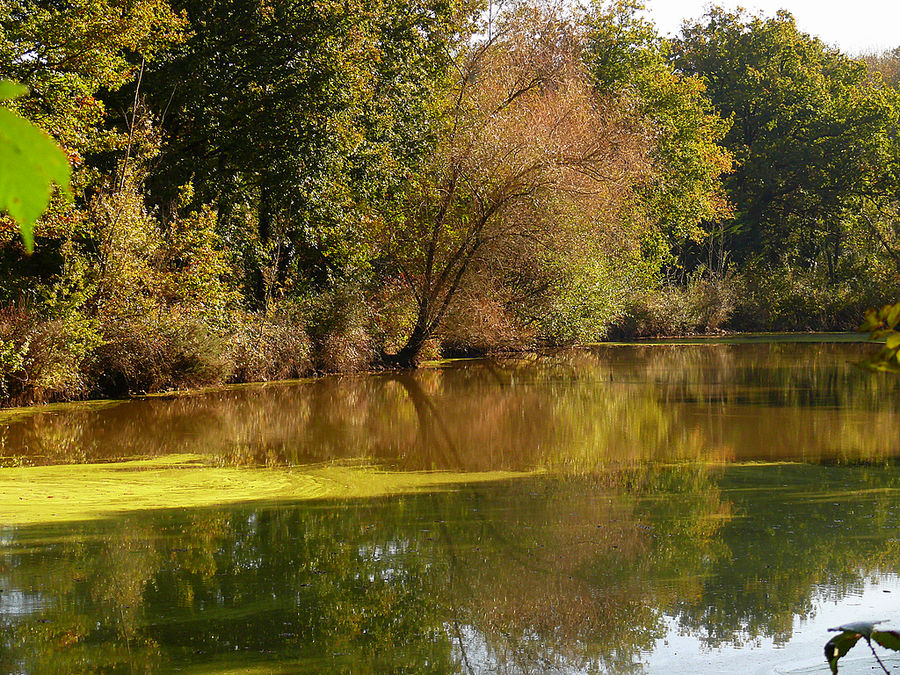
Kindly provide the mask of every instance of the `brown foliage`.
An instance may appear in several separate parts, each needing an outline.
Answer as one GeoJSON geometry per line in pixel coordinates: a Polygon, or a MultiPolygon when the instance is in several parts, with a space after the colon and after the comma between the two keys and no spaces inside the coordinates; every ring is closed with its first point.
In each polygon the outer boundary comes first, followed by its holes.
{"type": "Polygon", "coordinates": [[[867,66],[871,75],[879,76],[890,86],[900,86],[900,46],[892,50],[881,52],[871,52],[860,56],[867,66]]]}
{"type": "Polygon", "coordinates": [[[218,384],[226,380],[231,367],[222,337],[213,332],[201,315],[184,306],[159,307],[148,314],[120,315],[108,316],[104,328],[105,343],[97,349],[94,356],[96,373],[95,377],[102,391],[112,393],[145,393],[218,384]]]}
{"type": "Polygon", "coordinates": [[[0,307],[0,405],[10,405],[61,400],[85,395],[89,390],[90,383],[83,369],[92,348],[100,343],[92,322],[77,317],[43,318],[27,306],[0,307]]]}
{"type": "Polygon", "coordinates": [[[650,169],[646,136],[618,102],[601,100],[593,91],[579,55],[577,28],[561,11],[525,5],[506,17],[497,35],[466,50],[456,61],[458,79],[447,102],[444,134],[429,166],[410,180],[401,216],[383,227],[376,245],[383,250],[416,299],[417,317],[406,344],[396,358],[403,366],[412,363],[425,340],[438,329],[463,287],[478,295],[477,287],[490,289],[499,280],[539,294],[545,259],[555,251],[574,256],[595,250],[604,233],[622,241],[612,222],[630,204],[633,191],[650,169]]]}
{"type": "Polygon", "coordinates": [[[252,382],[282,380],[303,377],[309,374],[313,368],[310,360],[311,344],[303,324],[288,314],[273,313],[265,316],[246,314],[240,316],[239,325],[230,341],[231,357],[233,368],[229,378],[230,382],[252,382]]]}

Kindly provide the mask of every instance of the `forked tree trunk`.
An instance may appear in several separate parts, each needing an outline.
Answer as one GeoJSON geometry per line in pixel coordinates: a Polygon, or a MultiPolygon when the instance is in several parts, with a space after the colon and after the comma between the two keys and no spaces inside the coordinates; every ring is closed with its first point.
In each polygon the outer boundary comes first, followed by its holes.
{"type": "Polygon", "coordinates": [[[427,313],[421,308],[416,323],[405,344],[396,354],[383,354],[381,360],[385,366],[391,368],[408,369],[417,367],[423,347],[430,336],[430,331],[428,327],[427,313]]]}

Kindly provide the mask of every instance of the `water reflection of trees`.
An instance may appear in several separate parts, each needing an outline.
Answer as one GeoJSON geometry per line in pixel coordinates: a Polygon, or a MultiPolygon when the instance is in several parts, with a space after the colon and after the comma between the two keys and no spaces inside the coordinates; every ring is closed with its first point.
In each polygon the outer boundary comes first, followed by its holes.
{"type": "Polygon", "coordinates": [[[721,542],[730,555],[711,562],[698,597],[679,599],[677,614],[683,626],[696,632],[712,645],[769,636],[779,643],[787,642],[793,630],[793,615],[808,616],[823,589],[836,600],[861,589],[868,570],[900,574],[896,525],[900,512],[897,492],[900,482],[895,466],[865,465],[852,467],[787,465],[776,467],[741,467],[730,472],[722,484],[737,516],[720,534],[721,542]]]}
{"type": "Polygon", "coordinates": [[[664,633],[664,617],[675,616],[683,629],[714,645],[768,636],[787,640],[795,615],[806,616],[822,587],[839,594],[860,585],[868,572],[896,570],[897,471],[889,467],[744,467],[710,470],[707,466],[685,463],[673,467],[582,476],[530,479],[445,493],[399,497],[369,502],[146,513],[58,530],[37,527],[5,531],[0,559],[0,672],[156,672],[174,667],[258,667],[271,670],[280,662],[293,672],[465,672],[468,664],[475,672],[641,672],[641,658],[664,633]]]}
{"type": "Polygon", "coordinates": [[[3,601],[0,608],[0,671],[29,673],[120,672],[144,673],[157,672],[164,659],[159,646],[143,633],[144,589],[159,565],[157,552],[148,539],[153,529],[140,523],[130,523],[126,526],[99,523],[89,538],[60,532],[48,541],[42,538],[38,549],[30,538],[4,537],[3,555],[0,559],[0,584],[3,601]],[[19,604],[26,595],[31,602],[19,604]]]}
{"type": "MultiPolygon", "coordinates": [[[[391,499],[374,504],[198,512],[187,518],[179,514],[133,515],[112,527],[83,525],[76,535],[40,546],[23,540],[4,559],[3,585],[7,588],[29,588],[47,600],[38,610],[5,624],[0,665],[25,662],[27,672],[55,671],[74,658],[91,670],[105,668],[150,672],[178,660],[204,663],[224,659],[246,662],[272,652],[284,659],[312,660],[329,672],[363,672],[365,663],[375,672],[455,672],[469,659],[488,659],[507,672],[547,672],[547,664],[626,668],[661,632],[661,610],[652,600],[645,580],[654,565],[649,528],[634,511],[641,495],[627,496],[604,480],[529,481],[525,494],[518,483],[481,490],[391,499]],[[22,650],[36,635],[39,630],[42,647],[22,650]],[[480,639],[487,651],[477,656],[471,648],[480,639]]],[[[682,552],[693,561],[708,553],[709,540],[701,538],[682,552]]],[[[708,513],[684,513],[691,521],[708,513]]]]}
{"type": "Polygon", "coordinates": [[[0,450],[9,462],[78,461],[196,451],[224,464],[280,464],[364,457],[406,469],[549,469],[547,477],[445,493],[392,498],[368,503],[162,512],[73,527],[64,533],[36,528],[6,531],[0,556],[0,672],[158,671],[177,662],[210,669],[217,663],[302,662],[329,672],[451,672],[469,669],[505,672],[640,671],[641,657],[663,633],[665,616],[676,616],[682,628],[714,645],[765,636],[786,641],[795,615],[808,614],[822,586],[838,594],[857,586],[867,571],[896,569],[897,472],[883,461],[898,452],[898,436],[870,433],[899,423],[897,384],[855,372],[847,346],[796,347],[602,348],[421,371],[341,378],[27,415],[0,427],[0,450]],[[710,468],[732,458],[806,456],[822,465],[710,468]]]}
{"type": "Polygon", "coordinates": [[[533,483],[526,497],[517,494],[502,523],[502,531],[494,521],[475,522],[468,529],[475,535],[469,546],[457,546],[462,552],[454,555],[454,596],[464,598],[457,612],[477,648],[467,661],[479,663],[476,672],[641,672],[641,657],[664,633],[663,616],[670,597],[690,593],[691,577],[699,572],[703,561],[723,554],[714,535],[729,514],[707,472],[685,466],[658,473],[655,487],[677,484],[682,493],[665,495],[678,514],[664,522],[654,522],[645,516],[648,502],[664,498],[661,491],[650,499],[650,482],[644,478],[639,489],[620,473],[621,485],[612,488],[611,477],[566,479],[533,483]],[[686,578],[663,589],[657,582],[677,568],[686,578]]]}
{"type": "Polygon", "coordinates": [[[15,417],[0,426],[0,461],[33,463],[100,460],[180,452],[203,453],[216,462],[232,464],[281,464],[363,457],[409,469],[491,470],[548,468],[581,471],[614,465],[629,466],[650,460],[795,458],[870,459],[889,457],[900,453],[900,437],[872,434],[870,429],[900,427],[900,383],[856,370],[849,363],[858,357],[856,345],[714,345],[599,348],[500,361],[480,361],[411,373],[353,376],[292,384],[222,390],[191,396],[149,399],[99,407],[73,407],[15,417]]]}

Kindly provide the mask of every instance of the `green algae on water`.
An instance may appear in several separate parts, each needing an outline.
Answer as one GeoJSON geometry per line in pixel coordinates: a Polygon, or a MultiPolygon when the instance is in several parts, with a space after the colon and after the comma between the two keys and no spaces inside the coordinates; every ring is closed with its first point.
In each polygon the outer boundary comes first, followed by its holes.
{"type": "Polygon", "coordinates": [[[399,472],[383,470],[370,464],[352,463],[332,463],[284,468],[239,468],[208,465],[200,455],[180,454],[159,458],[100,464],[59,465],[0,469],[0,526],[7,526],[96,519],[130,511],[172,508],[192,508],[234,503],[365,498],[442,489],[461,484],[501,480],[529,475],[523,472],[497,471],[463,473],[440,471],[399,472]]]}

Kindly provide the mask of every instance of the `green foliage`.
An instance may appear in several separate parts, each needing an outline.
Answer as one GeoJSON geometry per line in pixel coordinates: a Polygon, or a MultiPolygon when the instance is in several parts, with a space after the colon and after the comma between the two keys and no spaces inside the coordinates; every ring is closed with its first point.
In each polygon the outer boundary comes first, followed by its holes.
{"type": "Polygon", "coordinates": [[[119,89],[136,75],[135,55],[150,60],[164,47],[182,38],[183,20],[173,12],[165,0],[73,0],[63,3],[40,0],[10,0],[0,5],[0,76],[11,77],[28,86],[31,95],[20,103],[20,112],[47,131],[66,149],[77,168],[82,164],[87,154],[121,145],[125,141],[102,127],[108,108],[102,100],[103,93],[119,89]]]}
{"type": "Polygon", "coordinates": [[[220,383],[228,378],[233,368],[229,351],[230,315],[239,302],[229,279],[228,258],[215,231],[216,213],[208,208],[171,220],[165,229],[146,208],[137,185],[130,176],[119,191],[100,193],[87,211],[88,229],[99,239],[96,259],[96,287],[92,301],[101,320],[104,344],[96,350],[93,377],[101,391],[143,392],[220,383]]]}
{"type": "Polygon", "coordinates": [[[837,661],[841,658],[851,649],[862,636],[855,632],[843,632],[829,640],[824,649],[825,655],[833,674],[837,675],[838,671],[837,661]]]}
{"type": "Polygon", "coordinates": [[[880,646],[896,651],[900,651],[900,632],[894,631],[876,631],[878,630],[872,632],[871,639],[875,640],[880,646]]]}
{"type": "Polygon", "coordinates": [[[884,647],[896,651],[900,651],[900,633],[893,631],[879,631],[875,627],[880,621],[874,622],[857,622],[829,629],[831,631],[841,631],[838,635],[828,641],[824,647],[825,656],[834,675],[838,674],[838,662],[861,638],[865,640],[882,670],[889,675],[889,671],[880,660],[871,643],[872,640],[884,647]]]}
{"type": "Polygon", "coordinates": [[[665,47],[654,26],[639,15],[645,7],[639,0],[617,0],[605,4],[595,3],[584,21],[590,30],[584,58],[589,65],[596,85],[602,92],[617,93],[625,89],[640,89],[638,82],[644,73],[655,70],[662,64],[665,47]]]}
{"type": "Polygon", "coordinates": [[[551,286],[545,307],[531,307],[532,314],[526,315],[535,326],[541,342],[557,345],[564,344],[597,342],[606,337],[610,326],[622,318],[632,297],[653,282],[648,279],[643,261],[635,255],[620,254],[614,257],[598,250],[594,255],[585,259],[570,260],[568,264],[560,264],[554,274],[549,277],[551,286]]]}
{"type": "Polygon", "coordinates": [[[885,298],[900,292],[897,276],[883,267],[858,265],[845,270],[838,279],[829,279],[826,269],[814,267],[803,269],[788,263],[770,264],[759,258],[745,262],[733,277],[734,309],[728,322],[729,327],[739,330],[809,331],[816,330],[853,331],[859,326],[860,318],[869,307],[883,303],[885,298]]]}
{"type": "Polygon", "coordinates": [[[637,124],[643,126],[651,144],[654,172],[640,192],[648,217],[655,226],[648,234],[645,249],[658,266],[670,260],[672,250],[685,239],[698,241],[706,237],[702,224],[727,215],[728,207],[721,189],[721,176],[731,170],[731,156],[720,144],[731,124],[718,115],[705,95],[706,87],[700,78],[676,71],[669,62],[669,45],[656,34],[655,27],[639,16],[644,5],[635,0],[618,0],[605,7],[597,6],[585,19],[587,30],[584,58],[596,87],[603,94],[621,97],[627,106],[634,110],[637,124]]]}
{"type": "Polygon", "coordinates": [[[233,259],[217,231],[218,215],[210,206],[203,206],[199,210],[171,220],[168,224],[165,232],[158,232],[163,245],[152,260],[159,274],[159,294],[167,303],[181,303],[191,306],[205,315],[211,323],[222,320],[228,310],[240,304],[240,297],[233,278],[233,259]]]}
{"type": "Polygon", "coordinates": [[[0,342],[7,371],[0,395],[6,401],[40,401],[102,393],[122,393],[214,384],[226,380],[236,370],[233,357],[239,353],[230,344],[241,328],[235,313],[239,300],[230,275],[229,258],[215,232],[216,214],[208,208],[171,220],[165,230],[146,209],[132,175],[119,190],[101,192],[79,213],[78,234],[55,248],[57,262],[41,276],[31,277],[27,292],[33,299],[34,309],[10,311],[7,322],[0,321],[0,342]]]}
{"type": "MultiPolygon", "coordinates": [[[[766,19],[716,9],[675,44],[660,38],[637,0],[619,0],[570,13],[545,0],[505,3],[488,36],[478,5],[467,0],[286,0],[267,4],[246,0],[12,0],[0,4],[0,77],[20,80],[30,91],[0,107],[0,169],[23,167],[0,177],[0,206],[29,224],[46,205],[52,182],[66,185],[71,162],[73,203],[52,198],[38,225],[39,254],[26,259],[14,238],[0,236],[0,302],[27,309],[29,327],[0,343],[0,360],[23,384],[17,397],[53,398],[94,389],[138,390],[369,367],[375,361],[413,365],[423,349],[491,350],[598,340],[618,321],[620,331],[679,332],[717,328],[732,314],[735,327],[842,328],[893,291],[900,258],[900,150],[897,137],[900,95],[891,83],[797,30],[788,14],[766,19]],[[72,351],[46,349],[71,382],[38,367],[35,346],[50,335],[71,335],[72,351]],[[49,133],[64,149],[49,161],[50,139],[22,136],[29,123],[49,133]],[[35,162],[11,161],[23,149],[35,162]]],[[[21,230],[31,246],[31,224],[21,230]]]]}
{"type": "MultiPolygon", "coordinates": [[[[7,108],[0,107],[0,211],[5,211],[18,222],[26,249],[30,252],[33,248],[33,224],[48,205],[54,183],[68,192],[71,169],[65,156],[51,139],[37,127],[7,108]]],[[[25,94],[27,89],[8,80],[0,80],[0,102],[13,100],[25,94]]]]}
{"type": "Polygon", "coordinates": [[[900,302],[886,305],[878,309],[870,309],[866,312],[864,322],[859,328],[860,332],[869,333],[873,340],[884,340],[884,345],[879,352],[861,363],[863,366],[873,370],[900,373],[900,330],[898,326],[900,322],[900,302]]]}
{"type": "Polygon", "coordinates": [[[724,141],[739,165],[724,183],[736,210],[727,228],[734,259],[740,263],[757,255],[773,266],[781,261],[798,268],[819,265],[826,269],[830,282],[839,277],[842,260],[854,253],[854,231],[861,226],[861,214],[871,207],[883,208],[897,199],[900,170],[900,147],[895,131],[900,115],[900,98],[897,91],[868,83],[864,66],[798,30],[791,15],[781,11],[771,19],[714,9],[701,22],[685,27],[683,39],[675,43],[674,60],[680,71],[704,78],[710,99],[722,116],[733,121],[724,141]]]}
{"type": "Polygon", "coordinates": [[[155,201],[167,205],[177,187],[193,179],[198,203],[217,203],[221,229],[234,247],[245,252],[249,295],[261,306],[279,293],[325,287],[334,277],[365,274],[369,253],[360,243],[371,206],[389,202],[411,163],[431,150],[434,97],[441,91],[448,47],[454,35],[455,4],[432,0],[360,2],[294,0],[267,4],[245,0],[181,1],[175,5],[184,12],[193,32],[186,42],[148,68],[143,86],[152,107],[166,112],[163,128],[169,140],[150,185],[155,201]]]}

